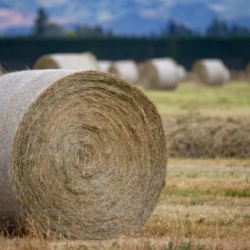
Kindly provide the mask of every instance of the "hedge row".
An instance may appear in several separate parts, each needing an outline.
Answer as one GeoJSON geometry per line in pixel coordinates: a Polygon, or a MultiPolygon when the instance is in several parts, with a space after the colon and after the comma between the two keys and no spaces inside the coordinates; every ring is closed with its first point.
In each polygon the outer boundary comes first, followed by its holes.
{"type": "Polygon", "coordinates": [[[240,69],[245,68],[246,64],[250,61],[250,38],[243,38],[229,37],[225,38],[211,37],[209,38],[195,37],[182,38],[170,37],[163,39],[154,38],[120,37],[79,38],[47,38],[25,37],[19,37],[17,38],[0,38],[0,58],[4,68],[14,70],[19,70],[27,67],[31,68],[38,57],[44,54],[53,53],[81,52],[90,51],[96,55],[100,59],[106,59],[115,60],[132,58],[139,62],[152,57],[172,57],[187,68],[191,68],[194,61],[200,58],[219,58],[223,60],[230,69],[240,69]]]}

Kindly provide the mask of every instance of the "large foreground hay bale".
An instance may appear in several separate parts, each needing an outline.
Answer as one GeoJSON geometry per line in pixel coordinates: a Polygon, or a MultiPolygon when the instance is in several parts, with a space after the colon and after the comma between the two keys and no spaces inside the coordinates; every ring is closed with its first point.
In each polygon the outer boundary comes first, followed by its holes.
{"type": "Polygon", "coordinates": [[[112,61],[100,60],[98,60],[97,64],[98,62],[98,69],[102,72],[109,72],[110,67],[112,63],[112,61]]]}
{"type": "Polygon", "coordinates": [[[174,157],[201,158],[227,157],[246,158],[250,158],[250,129],[249,125],[250,121],[250,116],[218,117],[213,117],[205,116],[196,113],[179,116],[181,117],[169,119],[165,122],[168,129],[168,133],[170,141],[170,155],[174,157]]]}
{"type": "Polygon", "coordinates": [[[116,61],[112,63],[109,69],[109,72],[120,76],[121,77],[131,82],[132,83],[136,84],[138,81],[139,76],[139,72],[137,64],[132,60],[123,60],[121,61],[116,61]]]}
{"type": "Polygon", "coordinates": [[[155,206],[165,182],[166,160],[166,141],[160,116],[151,101],[138,89],[127,82],[114,75],[93,71],[80,72],[67,70],[35,70],[8,74],[0,77],[0,225],[16,225],[17,221],[27,217],[33,221],[36,228],[44,233],[59,237],[89,239],[103,239],[115,237],[130,230],[138,229],[146,222],[155,206]]]}
{"type": "Polygon", "coordinates": [[[179,76],[176,62],[173,59],[169,58],[163,58],[159,59],[152,59],[145,62],[140,68],[140,76],[139,81],[142,86],[147,89],[163,89],[172,90],[176,88],[179,80],[179,76]]]}
{"type": "Polygon", "coordinates": [[[206,84],[210,86],[219,86],[230,80],[230,75],[229,71],[221,60],[217,59],[203,59],[205,60],[200,60],[194,63],[192,70],[195,75],[200,82],[206,84]]]}
{"type": "Polygon", "coordinates": [[[92,54],[88,52],[85,53],[78,54],[76,53],[52,54],[42,56],[42,57],[38,58],[34,66],[34,69],[65,69],[86,70],[97,70],[98,68],[97,62],[95,56],[92,54]]]}

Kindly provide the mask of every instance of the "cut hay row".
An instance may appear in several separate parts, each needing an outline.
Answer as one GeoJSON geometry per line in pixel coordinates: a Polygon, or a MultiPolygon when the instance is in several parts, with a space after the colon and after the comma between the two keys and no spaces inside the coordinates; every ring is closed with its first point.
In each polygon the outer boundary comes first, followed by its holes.
{"type": "Polygon", "coordinates": [[[198,114],[184,115],[177,118],[173,118],[166,121],[166,126],[168,129],[168,134],[170,141],[170,155],[174,157],[183,157],[190,158],[188,157],[199,158],[222,157],[250,158],[250,129],[249,125],[250,121],[250,117],[245,117],[245,116],[233,118],[234,117],[209,117],[198,114]]]}
{"type": "Polygon", "coordinates": [[[217,59],[204,59],[198,61],[194,63],[192,70],[195,75],[196,76],[198,81],[209,86],[219,86],[230,80],[230,75],[229,71],[221,60],[217,59]]]}
{"type": "Polygon", "coordinates": [[[45,55],[37,59],[37,60],[34,66],[34,69],[62,69],[83,70],[97,70],[98,68],[96,57],[92,54],[88,52],[84,53],[71,53],[55,54],[45,55]]]}
{"type": "Polygon", "coordinates": [[[165,184],[166,164],[166,141],[160,116],[152,103],[140,90],[116,76],[95,71],[47,70],[33,70],[7,74],[0,78],[0,222],[0,226],[16,225],[27,218],[34,223],[35,228],[46,235],[62,238],[89,239],[100,239],[113,238],[125,232],[140,229],[149,217],[165,184]]]}
{"type": "Polygon", "coordinates": [[[172,90],[176,88],[179,81],[179,75],[177,65],[175,61],[173,59],[169,58],[163,58],[159,59],[152,59],[147,61],[141,65],[140,70],[140,75],[139,82],[144,88],[149,89],[163,89],[172,90]]]}
{"type": "Polygon", "coordinates": [[[138,67],[135,61],[131,60],[121,60],[123,61],[118,61],[112,62],[109,68],[108,72],[111,73],[115,74],[135,84],[138,82],[139,76],[139,72],[138,67]]]}

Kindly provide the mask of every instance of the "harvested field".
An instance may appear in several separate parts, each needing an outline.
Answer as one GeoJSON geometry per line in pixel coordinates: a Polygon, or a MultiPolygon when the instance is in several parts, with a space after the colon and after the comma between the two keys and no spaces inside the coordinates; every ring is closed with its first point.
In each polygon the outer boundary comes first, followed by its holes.
{"type": "MultiPolygon", "coordinates": [[[[203,158],[179,158],[175,157],[169,159],[166,185],[162,192],[157,206],[149,220],[139,232],[135,234],[126,235],[114,240],[86,241],[73,240],[59,241],[51,237],[44,239],[34,230],[22,238],[0,238],[0,249],[17,250],[65,250],[96,249],[113,250],[117,249],[128,250],[179,250],[183,249],[212,250],[246,250],[250,248],[250,158],[209,158],[203,156],[203,158]]],[[[219,121],[224,127],[224,122],[228,121],[236,126],[235,121],[250,116],[250,87],[248,82],[232,82],[217,89],[208,88],[189,82],[180,85],[176,92],[146,91],[146,93],[158,108],[170,130],[175,129],[170,125],[185,117],[193,121],[201,118],[200,124],[207,122],[211,123],[219,121]],[[191,112],[193,117],[185,116],[191,112]]],[[[217,126],[215,123],[210,126],[217,126]]]]}
{"type": "Polygon", "coordinates": [[[227,159],[171,159],[169,161],[169,168],[166,181],[166,185],[160,198],[159,203],[150,219],[141,231],[133,235],[125,235],[120,238],[115,240],[95,241],[59,241],[52,239],[44,239],[37,237],[7,240],[8,239],[0,239],[0,248],[14,250],[26,250],[30,249],[45,250],[56,250],[105,249],[109,250],[118,249],[130,250],[159,249],[179,249],[196,249],[227,250],[250,249],[250,240],[249,236],[250,232],[250,160],[235,159],[231,160],[227,159]]]}
{"type": "Polygon", "coordinates": [[[156,105],[162,116],[165,123],[166,132],[170,142],[170,155],[176,157],[241,157],[246,158],[250,156],[250,138],[249,134],[250,112],[250,87],[248,82],[231,82],[220,88],[215,89],[205,87],[201,85],[190,82],[181,84],[175,92],[151,91],[145,91],[149,97],[156,105]]]}

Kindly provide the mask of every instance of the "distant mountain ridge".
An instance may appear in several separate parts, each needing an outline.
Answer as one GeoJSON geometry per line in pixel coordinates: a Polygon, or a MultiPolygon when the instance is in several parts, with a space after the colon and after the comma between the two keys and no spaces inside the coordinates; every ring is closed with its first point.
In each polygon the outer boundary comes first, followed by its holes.
{"type": "MultiPolygon", "coordinates": [[[[99,22],[92,17],[83,17],[79,18],[79,23],[86,24],[98,24],[102,25],[106,28],[112,29],[115,34],[124,35],[148,35],[153,33],[157,34],[167,25],[167,21],[171,19],[184,24],[194,30],[202,33],[211,22],[211,20],[215,17],[221,18],[220,12],[214,10],[208,7],[208,5],[202,2],[178,3],[171,4],[166,10],[166,14],[157,15],[157,7],[149,7],[139,4],[135,4],[135,1],[129,0],[127,4],[124,8],[129,8],[129,10],[122,15],[112,20],[112,18],[105,22],[99,22]],[[145,15],[141,14],[144,10],[145,15]]],[[[33,27],[22,26],[18,27],[9,27],[1,30],[1,23],[0,26],[0,34],[9,36],[20,35],[27,35],[32,33],[33,27]]],[[[45,8],[48,13],[49,18],[60,17],[59,14],[66,19],[69,11],[68,12],[71,2],[58,7],[54,6],[45,8]]],[[[34,14],[38,6],[35,5],[34,1],[28,0],[25,7],[24,5],[25,10],[17,10],[23,13],[30,13],[34,14]]],[[[250,27],[250,17],[243,17],[228,21],[230,25],[236,23],[250,27]]],[[[0,3],[0,9],[6,9],[10,10],[13,9],[12,5],[7,3],[0,3]]],[[[68,26],[75,26],[72,24],[67,24],[63,23],[59,25],[68,26]]],[[[5,21],[1,17],[1,11],[0,14],[0,22],[5,21]]],[[[95,12],[92,5],[91,7],[93,12],[95,12]]],[[[82,9],[84,10],[84,4],[82,4],[82,9]]],[[[81,3],[77,0],[75,2],[81,3]]]]}

